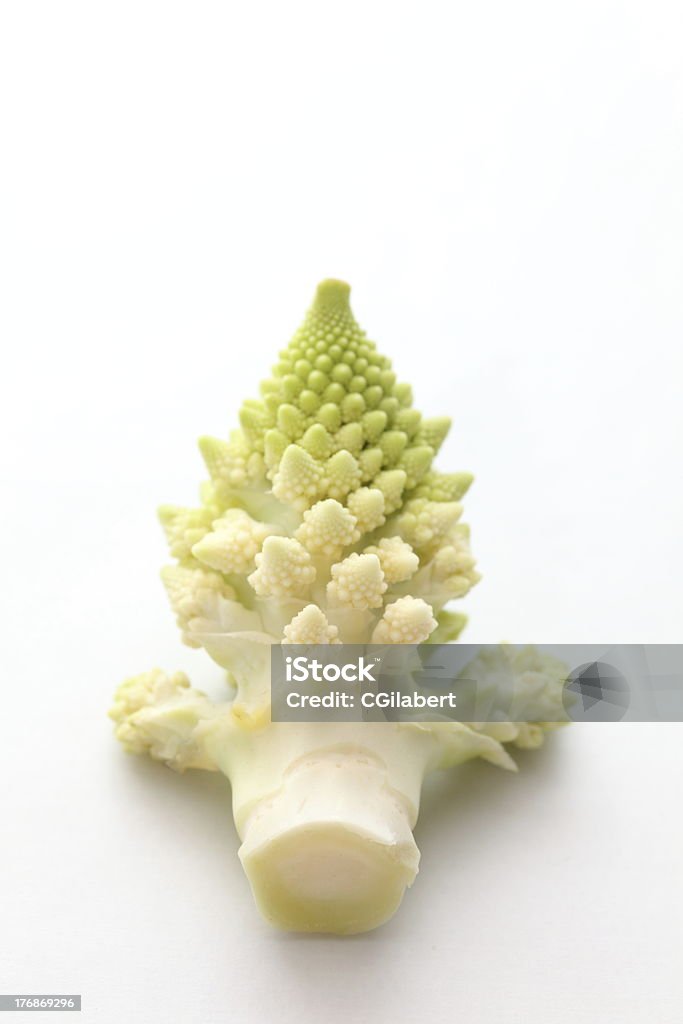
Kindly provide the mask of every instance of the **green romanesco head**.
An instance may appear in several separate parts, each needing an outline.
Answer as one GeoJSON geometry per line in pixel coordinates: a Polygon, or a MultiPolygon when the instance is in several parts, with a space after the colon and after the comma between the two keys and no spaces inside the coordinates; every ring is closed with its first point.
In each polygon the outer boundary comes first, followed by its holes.
{"type": "Polygon", "coordinates": [[[231,649],[251,644],[324,642],[445,642],[457,637],[465,617],[443,610],[448,601],[464,596],[477,580],[460,502],[473,478],[467,473],[440,474],[432,464],[451,424],[447,417],[424,418],[412,405],[411,387],[398,381],[390,363],[356,322],[349,305],[349,285],[328,279],[319,285],[311,309],[260,389],[261,397],[243,402],[238,425],[228,440],[203,437],[199,445],[211,479],[201,489],[201,507],[192,510],[166,506],[159,511],[177,566],[162,573],[185,640],[193,646],[204,646],[222,665],[234,666],[231,649]]]}

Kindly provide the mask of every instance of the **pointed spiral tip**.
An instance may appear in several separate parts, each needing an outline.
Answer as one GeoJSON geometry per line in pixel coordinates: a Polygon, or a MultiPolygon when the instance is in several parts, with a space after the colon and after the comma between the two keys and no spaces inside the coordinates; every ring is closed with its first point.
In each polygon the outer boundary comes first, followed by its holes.
{"type": "Polygon", "coordinates": [[[345,312],[349,310],[349,298],[351,290],[349,284],[340,280],[332,279],[326,279],[319,284],[316,290],[313,306],[316,310],[325,311],[345,312]]]}

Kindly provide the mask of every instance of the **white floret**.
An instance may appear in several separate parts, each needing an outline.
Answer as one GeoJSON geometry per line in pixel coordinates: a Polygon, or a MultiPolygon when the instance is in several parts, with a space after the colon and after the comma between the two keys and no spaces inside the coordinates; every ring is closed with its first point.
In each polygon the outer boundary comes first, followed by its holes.
{"type": "Polygon", "coordinates": [[[419,559],[410,545],[399,537],[382,538],[377,546],[369,546],[364,552],[376,554],[379,559],[385,579],[388,584],[392,584],[402,582],[410,578],[417,570],[419,566],[419,559]]]}
{"type": "Polygon", "coordinates": [[[374,554],[353,554],[331,567],[332,578],[327,587],[328,598],[334,605],[362,610],[381,606],[382,598],[387,586],[378,557],[374,554]]]}
{"type": "Polygon", "coordinates": [[[296,537],[310,552],[331,555],[339,554],[343,548],[355,542],[360,536],[354,515],[336,500],[331,498],[316,503],[304,513],[303,522],[296,532],[296,537]]]}
{"type": "Polygon", "coordinates": [[[475,567],[475,560],[471,553],[467,528],[462,526],[456,526],[444,539],[445,543],[435,554],[432,560],[432,571],[434,580],[447,588],[451,596],[456,597],[463,596],[481,578],[475,567]]]}
{"type": "Polygon", "coordinates": [[[265,539],[262,550],[255,558],[257,569],[248,577],[248,581],[259,596],[272,597],[290,597],[301,595],[315,579],[315,570],[309,553],[296,539],[277,536],[271,536],[265,539]]]}
{"type": "Polygon", "coordinates": [[[233,602],[236,596],[234,589],[226,583],[220,573],[204,569],[179,566],[167,566],[162,571],[161,576],[179,627],[183,632],[185,642],[190,646],[197,646],[187,632],[192,621],[199,619],[215,623],[220,619],[221,607],[225,602],[233,602]]]}
{"type": "Polygon", "coordinates": [[[305,449],[295,444],[290,444],[285,450],[273,480],[273,493],[278,500],[300,511],[307,509],[314,503],[319,494],[322,481],[322,467],[305,449]]]}
{"type": "Polygon", "coordinates": [[[372,637],[372,643],[418,644],[425,641],[438,625],[433,615],[431,606],[420,598],[405,596],[387,606],[383,616],[375,628],[372,637]]]}
{"type": "Polygon", "coordinates": [[[151,757],[163,761],[174,769],[181,772],[188,768],[215,770],[216,766],[207,754],[201,743],[196,741],[194,732],[197,725],[220,714],[219,705],[212,705],[205,694],[191,687],[184,673],[179,672],[169,675],[156,669],[128,680],[118,688],[110,715],[116,724],[115,734],[127,751],[137,754],[148,753],[151,757]]]}
{"type": "Polygon", "coordinates": [[[338,638],[338,628],[330,624],[322,611],[317,605],[309,604],[291,620],[284,630],[284,644],[340,644],[341,642],[338,638]]]}
{"type": "Polygon", "coordinates": [[[219,571],[226,573],[245,574],[254,568],[254,560],[265,539],[272,531],[272,527],[268,524],[256,521],[243,509],[228,509],[223,516],[213,522],[213,530],[202,538],[192,549],[193,555],[200,561],[219,571]]]}
{"type": "Polygon", "coordinates": [[[349,495],[347,501],[347,506],[356,519],[358,528],[361,534],[365,534],[374,530],[385,523],[385,500],[383,492],[377,488],[362,487],[349,495]]]}
{"type": "Polygon", "coordinates": [[[456,502],[433,502],[421,497],[407,502],[397,520],[398,533],[423,557],[431,557],[440,546],[443,538],[450,532],[462,513],[462,506],[456,502]]]}

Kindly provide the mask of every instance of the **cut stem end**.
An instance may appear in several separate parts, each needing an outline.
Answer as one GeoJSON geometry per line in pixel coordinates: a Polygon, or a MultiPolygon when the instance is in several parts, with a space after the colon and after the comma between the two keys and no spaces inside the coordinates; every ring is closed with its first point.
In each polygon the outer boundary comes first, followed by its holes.
{"type": "Polygon", "coordinates": [[[296,931],[352,934],[369,930],[387,921],[399,907],[406,888],[412,883],[418,870],[419,852],[414,842],[407,812],[396,794],[385,785],[385,773],[375,765],[314,761],[295,770],[280,791],[257,807],[246,826],[240,857],[261,913],[275,926],[296,931]]]}

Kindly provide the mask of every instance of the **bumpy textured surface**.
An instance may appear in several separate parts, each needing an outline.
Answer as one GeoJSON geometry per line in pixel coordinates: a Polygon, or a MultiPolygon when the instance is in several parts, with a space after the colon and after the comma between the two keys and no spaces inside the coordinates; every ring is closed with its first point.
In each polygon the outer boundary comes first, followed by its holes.
{"type": "Polygon", "coordinates": [[[472,479],[467,473],[440,475],[431,466],[451,424],[447,417],[425,418],[413,407],[410,386],[398,382],[389,361],[356,323],[349,306],[349,287],[333,279],[321,283],[310,311],[261,388],[261,398],[244,402],[239,427],[227,441],[205,437],[199,444],[210,475],[199,509],[162,508],[161,518],[180,569],[194,571],[185,577],[180,611],[177,578],[166,572],[164,579],[187,641],[197,646],[208,629],[212,614],[197,594],[213,592],[215,622],[224,621],[226,609],[218,606],[239,594],[239,602],[260,616],[260,628],[281,643],[290,624],[296,636],[299,613],[311,602],[321,609],[341,641],[369,641],[390,606],[390,623],[379,635],[424,636],[427,622],[444,624],[438,640],[455,639],[463,621],[437,619],[447,601],[464,596],[478,580],[466,530],[459,522],[462,511],[459,501],[472,479]],[[298,603],[287,622],[263,605],[286,598],[298,603]],[[346,608],[366,612],[363,623],[342,614],[346,608]],[[202,624],[194,631],[192,612],[197,609],[202,624]],[[429,619],[425,618],[424,602],[430,605],[429,619]]]}
{"type": "MultiPolygon", "coordinates": [[[[196,509],[165,506],[159,512],[174,562],[161,575],[185,644],[204,649],[228,673],[233,689],[225,701],[213,703],[182,675],[153,671],[122,684],[111,712],[118,737],[129,752],[149,754],[180,771],[192,767],[223,771],[231,779],[235,820],[243,840],[240,855],[263,913],[282,927],[348,932],[375,926],[392,913],[416,872],[418,854],[410,833],[416,817],[423,774],[479,756],[505,768],[515,768],[504,744],[528,747],[541,743],[546,726],[503,723],[428,722],[326,726],[270,723],[270,648],[272,644],[445,643],[457,639],[466,618],[445,605],[466,595],[478,578],[460,503],[473,478],[466,472],[443,474],[432,465],[451,423],[446,417],[424,418],[412,405],[411,387],[398,381],[389,361],[359,327],[350,311],[348,285],[331,279],[320,284],[310,311],[261,388],[261,398],[245,401],[230,440],[202,438],[199,446],[209,474],[196,509]],[[312,889],[323,856],[337,865],[322,881],[340,890],[320,900],[312,889]],[[358,891],[360,861],[367,866],[368,892],[358,891]]],[[[553,663],[531,651],[516,653],[502,648],[481,657],[478,677],[511,672],[521,693],[544,694],[552,722],[562,695],[553,663]]]]}
{"type": "MultiPolygon", "coordinates": [[[[466,595],[479,578],[470,546],[469,529],[462,521],[462,500],[473,479],[467,472],[442,473],[433,464],[451,424],[446,416],[425,418],[413,406],[410,385],[398,382],[390,361],[358,325],[349,307],[349,286],[329,279],[320,284],[308,314],[260,388],[261,398],[245,400],[229,440],[205,437],[198,443],[210,477],[202,486],[199,508],[162,507],[159,514],[176,564],[163,569],[162,578],[185,643],[202,648],[231,673],[238,690],[239,723],[267,719],[268,688],[263,678],[263,647],[275,643],[450,642],[458,638],[466,619],[445,605],[466,595]]],[[[130,746],[126,729],[118,734],[130,746]]]]}

